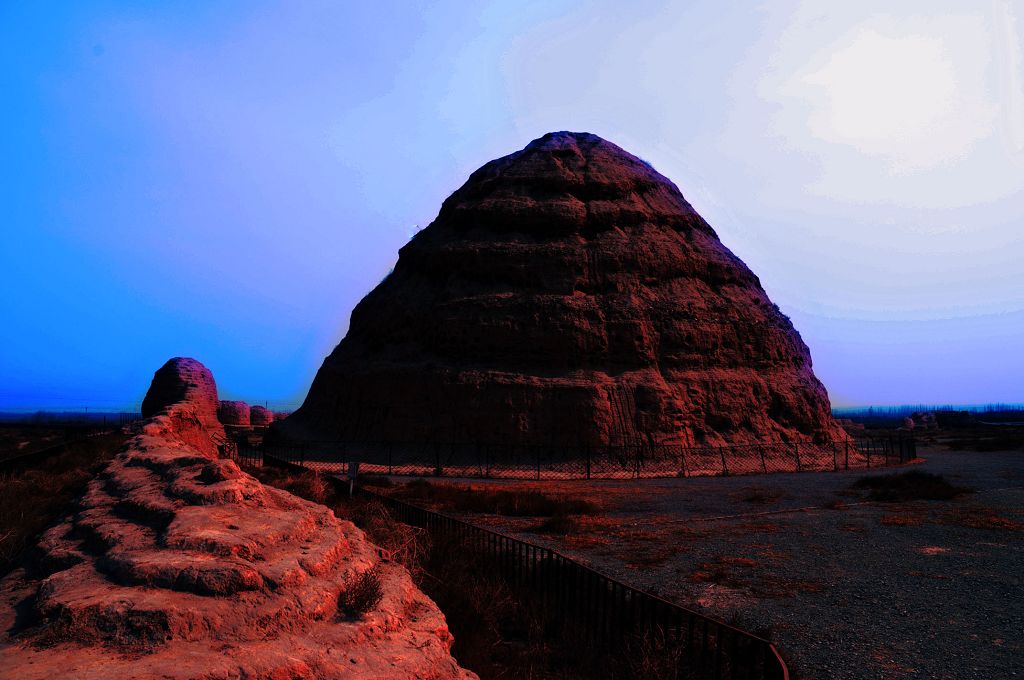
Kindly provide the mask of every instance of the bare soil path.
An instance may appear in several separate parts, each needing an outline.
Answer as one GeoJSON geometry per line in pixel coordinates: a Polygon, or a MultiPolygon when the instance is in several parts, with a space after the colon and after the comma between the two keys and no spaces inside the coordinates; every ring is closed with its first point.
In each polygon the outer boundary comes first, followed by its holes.
{"type": "Polygon", "coordinates": [[[473,514],[472,521],[551,547],[622,580],[772,638],[800,678],[1024,678],[1024,451],[979,453],[924,449],[925,462],[912,468],[937,473],[976,492],[952,501],[871,502],[849,485],[866,474],[892,474],[894,470],[655,480],[531,482],[450,480],[475,487],[527,489],[599,503],[604,512],[578,517],[565,535],[542,532],[539,519],[473,514]]]}

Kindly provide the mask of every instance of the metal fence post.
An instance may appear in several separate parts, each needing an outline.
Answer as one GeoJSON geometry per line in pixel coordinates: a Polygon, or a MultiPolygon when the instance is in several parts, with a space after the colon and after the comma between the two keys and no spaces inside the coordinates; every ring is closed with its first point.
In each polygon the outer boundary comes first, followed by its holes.
{"type": "Polygon", "coordinates": [[[849,441],[850,439],[848,433],[844,440],[845,449],[844,468],[849,471],[849,441]]]}
{"type": "Polygon", "coordinates": [[[797,471],[802,471],[802,467],[799,452],[799,444],[795,441],[793,445],[797,471]]]}
{"type": "Polygon", "coordinates": [[[765,457],[764,446],[762,445],[758,445],[758,449],[760,454],[762,465],[763,473],[767,473],[766,461],[765,457]]]}
{"type": "Polygon", "coordinates": [[[725,453],[725,447],[720,445],[719,450],[721,458],[723,472],[723,476],[728,476],[729,472],[728,471],[725,453]]]}

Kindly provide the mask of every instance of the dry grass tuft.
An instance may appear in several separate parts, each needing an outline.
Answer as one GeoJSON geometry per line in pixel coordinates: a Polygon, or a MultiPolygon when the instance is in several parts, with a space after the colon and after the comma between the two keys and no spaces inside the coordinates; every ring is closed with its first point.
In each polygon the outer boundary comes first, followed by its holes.
{"type": "Polygon", "coordinates": [[[458,512],[530,517],[554,517],[560,515],[593,514],[600,508],[592,502],[583,499],[555,497],[533,490],[509,489],[490,490],[447,484],[437,484],[418,479],[409,482],[395,492],[395,496],[411,502],[426,502],[443,509],[458,512]]]}
{"type": "Polygon", "coordinates": [[[89,437],[84,440],[69,444],[67,451],[44,461],[32,468],[0,474],[0,575],[7,573],[17,562],[26,548],[32,544],[35,537],[57,518],[70,502],[84,491],[87,484],[124,444],[128,436],[119,433],[89,437]]]}

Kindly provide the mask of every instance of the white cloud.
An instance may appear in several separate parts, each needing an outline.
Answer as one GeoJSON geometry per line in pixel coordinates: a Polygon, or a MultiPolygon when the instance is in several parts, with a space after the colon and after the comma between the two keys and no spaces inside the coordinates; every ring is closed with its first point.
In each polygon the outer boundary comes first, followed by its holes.
{"type": "Polygon", "coordinates": [[[969,153],[978,141],[994,135],[998,107],[983,87],[986,47],[983,33],[974,26],[974,34],[962,32],[954,39],[942,30],[951,28],[951,22],[873,20],[853,30],[827,51],[832,53],[823,65],[795,75],[781,91],[808,106],[807,124],[812,137],[831,143],[847,145],[862,153],[887,159],[890,171],[902,173],[956,161],[969,153]]]}

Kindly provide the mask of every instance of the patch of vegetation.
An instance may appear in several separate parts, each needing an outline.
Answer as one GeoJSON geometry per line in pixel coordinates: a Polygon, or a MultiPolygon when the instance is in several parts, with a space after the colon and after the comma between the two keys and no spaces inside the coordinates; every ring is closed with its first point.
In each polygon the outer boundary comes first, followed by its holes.
{"type": "Polygon", "coordinates": [[[383,591],[379,571],[376,566],[359,575],[352,584],[339,594],[338,605],[338,614],[350,620],[358,619],[378,605],[383,596],[383,591]]]}
{"type": "Polygon", "coordinates": [[[124,444],[126,436],[120,433],[93,436],[69,444],[67,450],[28,468],[0,474],[0,574],[5,574],[13,568],[26,548],[34,543],[34,539],[66,509],[67,505],[84,491],[87,484],[124,444]]]}
{"type": "Polygon", "coordinates": [[[425,501],[442,509],[459,512],[529,517],[554,517],[559,515],[594,514],[599,510],[594,503],[579,499],[553,497],[533,490],[481,490],[446,484],[434,484],[418,478],[405,484],[395,495],[409,502],[425,501]]]}
{"type": "Polygon", "coordinates": [[[267,465],[250,468],[246,466],[246,470],[262,482],[285,490],[297,496],[322,504],[329,504],[328,500],[333,496],[333,489],[323,475],[313,471],[303,472],[294,471],[267,465]]]}
{"type": "Polygon", "coordinates": [[[969,488],[953,485],[941,475],[915,470],[893,474],[861,477],[850,488],[867,491],[871,500],[887,502],[899,502],[917,500],[950,500],[972,492],[969,488]]]}
{"type": "Polygon", "coordinates": [[[559,535],[564,535],[578,532],[580,528],[578,521],[569,515],[561,514],[556,514],[540,523],[540,524],[532,530],[539,533],[547,533],[559,535]]]}

